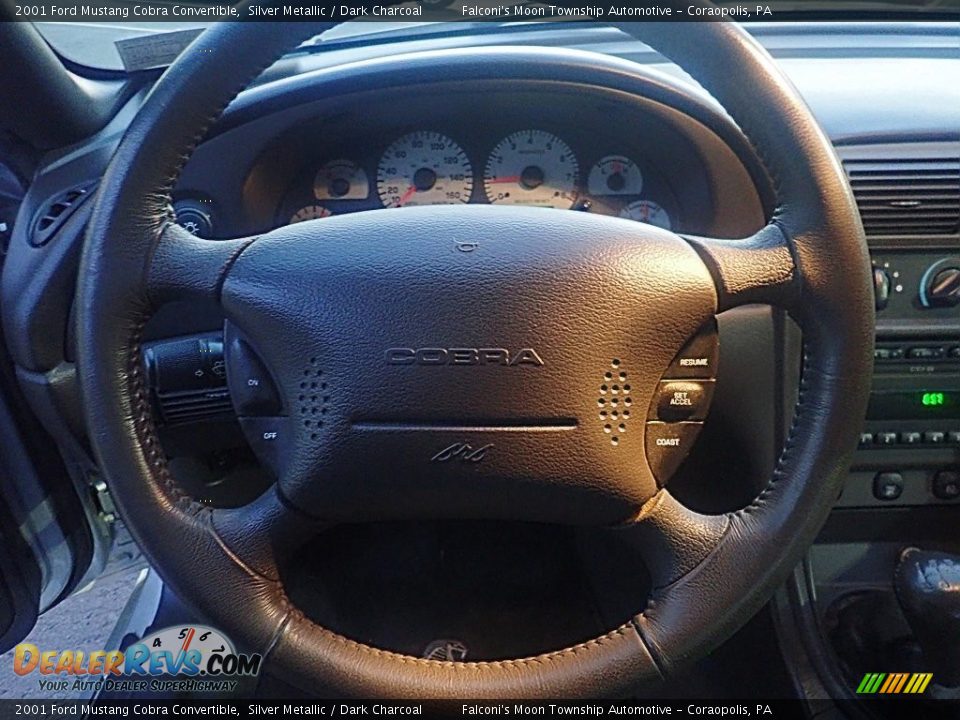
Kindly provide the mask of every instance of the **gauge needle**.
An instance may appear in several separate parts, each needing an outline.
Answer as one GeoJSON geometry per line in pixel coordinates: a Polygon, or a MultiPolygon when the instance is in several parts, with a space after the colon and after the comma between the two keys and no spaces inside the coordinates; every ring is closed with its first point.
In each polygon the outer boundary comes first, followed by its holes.
{"type": "Polygon", "coordinates": [[[519,183],[521,179],[519,176],[510,176],[508,177],[500,177],[494,178],[488,181],[491,184],[512,184],[519,183]]]}
{"type": "Polygon", "coordinates": [[[397,205],[403,205],[416,193],[417,189],[415,185],[411,185],[400,198],[397,205]]]}

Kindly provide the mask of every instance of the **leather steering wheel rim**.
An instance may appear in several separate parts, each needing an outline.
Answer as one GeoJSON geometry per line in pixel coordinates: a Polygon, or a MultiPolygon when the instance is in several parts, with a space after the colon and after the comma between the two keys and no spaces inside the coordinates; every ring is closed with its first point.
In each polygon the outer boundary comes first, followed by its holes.
{"type": "Polygon", "coordinates": [[[755,236],[737,241],[688,239],[716,280],[715,312],[748,302],[765,302],[787,308],[803,330],[805,353],[800,397],[788,438],[773,476],[755,501],[740,511],[712,518],[687,510],[662,488],[638,514],[656,551],[654,593],[642,613],[605,635],[568,648],[533,657],[492,662],[444,662],[404,656],[361,644],[317,625],[288,601],[276,561],[289,536],[313,524],[271,492],[241,512],[215,511],[184,495],[171,475],[156,435],[144,382],[140,342],[144,326],[156,307],[170,299],[219,297],[226,276],[255,240],[203,241],[178,232],[171,219],[170,193],[189,155],[232,99],[281,53],[333,24],[231,23],[210,28],[165,72],[131,125],[103,179],[85,242],[76,298],[78,364],[91,442],[124,521],[164,580],[242,646],[265,653],[269,664],[301,689],[361,696],[426,697],[562,697],[625,693],[638,684],[656,682],[719,645],[755,613],[790,572],[819,531],[839,491],[866,407],[872,366],[873,298],[866,244],[855,203],[833,149],[800,97],[763,49],[741,29],[727,22],[621,24],[621,28],[675,61],[718,99],[751,141],[774,182],[779,207],[769,224],[755,236]]]}

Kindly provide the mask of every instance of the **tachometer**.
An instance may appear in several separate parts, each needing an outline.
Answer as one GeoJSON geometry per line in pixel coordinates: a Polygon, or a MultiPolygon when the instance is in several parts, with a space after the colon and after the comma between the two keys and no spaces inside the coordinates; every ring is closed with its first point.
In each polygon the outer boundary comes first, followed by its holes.
{"type": "Polygon", "coordinates": [[[667,212],[657,203],[647,200],[638,200],[629,204],[621,211],[620,216],[626,218],[653,225],[669,230],[672,230],[672,220],[667,212]]]}
{"type": "Polygon", "coordinates": [[[314,181],[314,195],[319,200],[341,200],[366,199],[369,194],[369,181],[366,172],[353,161],[346,159],[337,159],[325,163],[316,174],[314,181]]]}
{"type": "Polygon", "coordinates": [[[576,187],[579,164],[569,146],[557,136],[542,130],[524,130],[512,134],[500,141],[492,151],[486,165],[484,182],[487,199],[492,203],[547,206],[557,208],[570,208],[576,199],[576,187]]]}
{"type": "Polygon", "coordinates": [[[379,163],[377,181],[378,194],[385,207],[394,207],[467,203],[470,198],[473,186],[473,176],[470,162],[462,148],[450,138],[435,132],[417,131],[403,136],[391,144],[384,153],[379,163]]]}
{"type": "Polygon", "coordinates": [[[333,213],[327,208],[318,204],[312,204],[299,209],[295,213],[289,220],[289,224],[293,224],[306,221],[328,217],[333,213]]]}
{"type": "Polygon", "coordinates": [[[610,195],[638,195],[642,192],[643,180],[642,175],[636,163],[624,156],[611,155],[604,157],[595,164],[590,171],[587,184],[588,193],[595,196],[610,195]]]}

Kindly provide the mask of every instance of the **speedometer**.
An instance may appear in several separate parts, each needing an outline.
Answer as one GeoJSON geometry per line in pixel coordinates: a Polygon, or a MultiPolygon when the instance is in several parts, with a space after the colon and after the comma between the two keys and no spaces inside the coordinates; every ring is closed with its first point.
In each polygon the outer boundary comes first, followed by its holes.
{"type": "Polygon", "coordinates": [[[385,207],[468,203],[473,189],[473,177],[470,162],[462,148],[450,138],[436,132],[418,131],[403,136],[391,144],[383,154],[378,167],[377,186],[380,199],[385,207]]]}
{"type": "Polygon", "coordinates": [[[569,146],[557,136],[543,130],[524,130],[510,135],[500,141],[492,151],[486,165],[484,183],[487,197],[490,203],[544,206],[556,208],[570,208],[576,199],[578,163],[569,146]]]}

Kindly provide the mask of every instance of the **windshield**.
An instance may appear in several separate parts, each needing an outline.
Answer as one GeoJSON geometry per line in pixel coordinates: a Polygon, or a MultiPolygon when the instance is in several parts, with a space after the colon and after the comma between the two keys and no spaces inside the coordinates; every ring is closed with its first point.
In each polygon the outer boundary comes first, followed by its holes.
{"type": "MultiPolygon", "coordinates": [[[[650,12],[657,5],[647,0],[629,0],[627,5],[578,3],[574,6],[563,0],[544,2],[489,0],[462,2],[458,0],[413,0],[398,7],[406,9],[402,16],[418,20],[390,21],[372,19],[345,22],[304,44],[299,48],[324,47],[436,35],[497,30],[521,22],[526,25],[548,25],[555,21],[606,20],[610,21],[664,19],[650,12]]],[[[163,21],[136,17],[133,8],[144,6],[129,0],[101,0],[85,6],[97,14],[97,21],[34,21],[35,27],[61,56],[75,64],[110,70],[128,70],[116,46],[132,39],[168,34],[184,46],[212,21],[163,21]]],[[[940,20],[960,18],[960,0],[767,0],[766,5],[755,2],[748,5],[741,0],[716,0],[714,4],[724,17],[741,22],[759,21],[870,20],[940,20]]],[[[702,19],[717,19],[702,13],[702,19]]]]}

